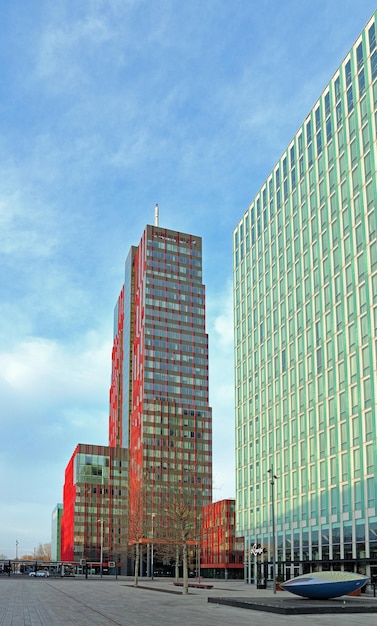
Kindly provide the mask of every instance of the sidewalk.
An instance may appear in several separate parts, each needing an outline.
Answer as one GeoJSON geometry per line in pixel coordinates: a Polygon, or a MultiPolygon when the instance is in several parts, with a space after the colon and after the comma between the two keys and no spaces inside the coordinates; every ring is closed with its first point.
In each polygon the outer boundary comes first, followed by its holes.
{"type": "MultiPolygon", "coordinates": [[[[203,581],[214,585],[213,589],[190,589],[188,595],[183,595],[181,589],[174,586],[173,579],[161,578],[152,580],[144,578],[139,579],[139,589],[133,586],[133,578],[120,577],[116,580],[108,577],[87,579],[78,577],[71,579],[38,578],[19,576],[4,577],[0,578],[0,626],[177,626],[181,624],[200,626],[228,626],[232,624],[239,626],[288,626],[293,625],[334,626],[360,626],[361,620],[364,626],[376,626],[376,615],[329,615],[283,616],[208,602],[208,598],[224,597],[243,598],[273,596],[272,590],[258,590],[242,581],[208,580],[203,581]]],[[[278,592],[279,596],[288,592],[278,592]]]]}

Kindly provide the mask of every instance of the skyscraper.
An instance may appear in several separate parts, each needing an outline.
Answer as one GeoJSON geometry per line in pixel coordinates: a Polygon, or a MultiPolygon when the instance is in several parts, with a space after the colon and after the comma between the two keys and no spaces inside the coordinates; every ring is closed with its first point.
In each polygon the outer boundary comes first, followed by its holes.
{"type": "Polygon", "coordinates": [[[285,577],[319,568],[346,569],[376,575],[377,539],[376,488],[377,453],[376,388],[377,310],[376,151],[377,80],[376,15],[372,16],[234,230],[235,377],[236,393],[236,490],[238,535],[246,537],[246,577],[257,577],[258,558],[278,562],[278,574],[285,577]],[[252,545],[262,548],[268,552],[263,557],[249,556],[252,545]],[[269,469],[276,475],[272,493],[269,469]],[[272,511],[277,522],[273,528],[272,511]]]}
{"type": "Polygon", "coordinates": [[[60,561],[60,549],[61,527],[61,518],[63,510],[63,505],[59,502],[55,507],[52,514],[51,537],[51,561],[60,561]]]}
{"type": "MultiPolygon", "coordinates": [[[[145,230],[137,247],[131,247],[125,265],[125,280],[115,309],[112,378],[110,395],[109,444],[129,448],[129,473],[130,519],[140,517],[142,540],[169,540],[172,531],[169,527],[169,510],[176,495],[189,498],[194,526],[201,508],[212,500],[212,419],[208,396],[208,338],[205,327],[205,288],[202,282],[202,243],[200,237],[148,225],[145,230]]],[[[131,542],[134,532],[129,528],[131,542]]]]}

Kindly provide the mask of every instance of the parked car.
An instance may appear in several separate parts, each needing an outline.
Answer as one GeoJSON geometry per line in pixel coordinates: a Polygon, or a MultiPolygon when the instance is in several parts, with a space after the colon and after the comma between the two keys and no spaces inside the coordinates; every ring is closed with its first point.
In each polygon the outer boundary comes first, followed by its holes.
{"type": "Polygon", "coordinates": [[[173,576],[173,571],[169,569],[162,568],[161,568],[154,569],[154,573],[153,571],[154,576],[161,577],[169,577],[173,576]]]}
{"type": "Polygon", "coordinates": [[[36,576],[37,577],[47,577],[49,576],[49,572],[46,570],[39,570],[41,571],[37,571],[36,576]]]}

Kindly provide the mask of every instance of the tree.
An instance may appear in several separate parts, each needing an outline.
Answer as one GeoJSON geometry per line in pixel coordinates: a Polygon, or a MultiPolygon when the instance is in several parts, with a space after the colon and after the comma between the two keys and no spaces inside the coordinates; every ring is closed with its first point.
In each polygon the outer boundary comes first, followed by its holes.
{"type": "Polygon", "coordinates": [[[172,524],[171,523],[172,528],[175,532],[176,542],[177,547],[180,545],[182,553],[183,580],[183,593],[188,594],[188,542],[193,535],[194,523],[192,502],[190,498],[178,492],[174,494],[171,500],[171,504],[169,510],[169,514],[172,524]]]}
{"type": "Polygon", "coordinates": [[[39,543],[34,555],[35,560],[44,561],[50,561],[51,559],[51,543],[39,543]]]}
{"type": "Polygon", "coordinates": [[[143,496],[143,490],[141,487],[132,498],[132,503],[130,500],[129,517],[129,540],[132,545],[134,545],[135,555],[134,570],[134,586],[138,587],[140,552],[140,547],[144,534],[144,525],[145,527],[143,512],[144,497],[143,496]]]}
{"type": "Polygon", "coordinates": [[[21,556],[21,560],[34,561],[38,560],[39,561],[44,561],[46,562],[51,561],[51,543],[46,543],[44,544],[40,543],[36,549],[35,547],[33,554],[25,554],[21,556]]]}

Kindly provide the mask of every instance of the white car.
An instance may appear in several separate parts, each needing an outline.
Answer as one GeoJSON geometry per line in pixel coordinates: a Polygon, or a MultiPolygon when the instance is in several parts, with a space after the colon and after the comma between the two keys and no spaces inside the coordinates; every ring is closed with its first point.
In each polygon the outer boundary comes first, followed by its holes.
{"type": "Polygon", "coordinates": [[[33,571],[29,573],[29,576],[40,577],[49,577],[49,572],[46,570],[40,570],[36,572],[33,571]]]}

